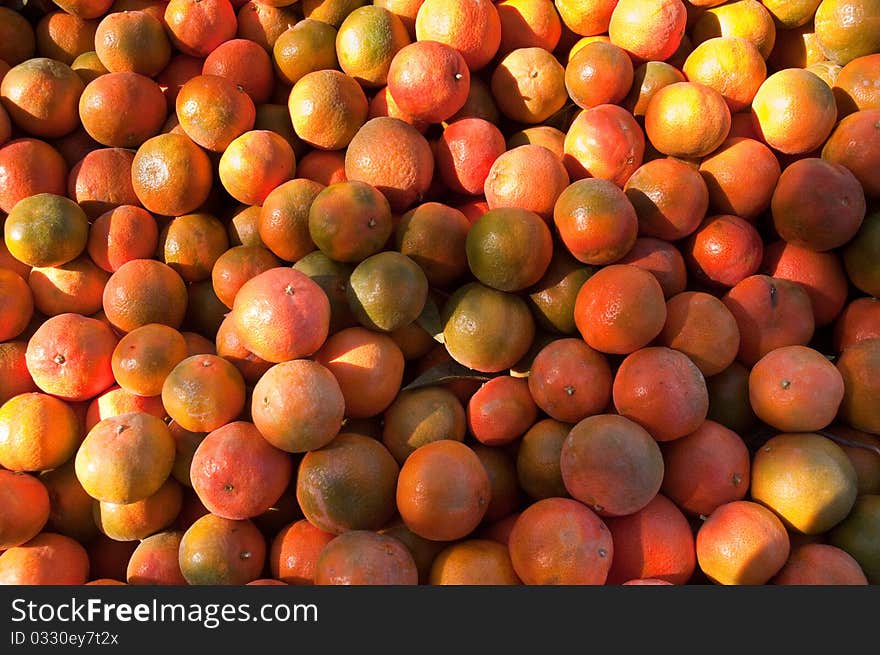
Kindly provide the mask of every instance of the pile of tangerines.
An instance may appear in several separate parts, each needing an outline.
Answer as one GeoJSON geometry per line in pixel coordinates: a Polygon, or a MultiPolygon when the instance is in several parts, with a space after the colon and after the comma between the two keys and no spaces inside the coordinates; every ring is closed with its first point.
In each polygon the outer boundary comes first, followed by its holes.
{"type": "Polygon", "coordinates": [[[879,0],[178,0],[6,0],[0,17],[0,584],[880,584],[880,26],[879,0]]]}

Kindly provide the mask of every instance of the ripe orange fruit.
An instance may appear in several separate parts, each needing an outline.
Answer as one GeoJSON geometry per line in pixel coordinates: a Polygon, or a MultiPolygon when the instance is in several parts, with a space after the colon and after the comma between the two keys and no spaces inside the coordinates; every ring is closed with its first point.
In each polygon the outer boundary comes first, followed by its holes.
{"type": "Polygon", "coordinates": [[[264,48],[250,39],[236,38],[220,44],[205,58],[201,72],[205,75],[215,75],[229,79],[237,85],[241,85],[256,106],[270,101],[274,79],[272,60],[264,48]]]}
{"type": "Polygon", "coordinates": [[[611,400],[612,372],[607,359],[579,338],[563,338],[554,340],[539,350],[532,362],[528,378],[528,387],[535,404],[549,416],[561,422],[575,423],[590,416],[602,413],[611,400]]]}
{"type": "Polygon", "coordinates": [[[0,555],[0,584],[9,585],[84,585],[89,577],[89,559],[86,549],[74,539],[57,533],[43,532],[23,544],[4,551],[0,555]]]}
{"type": "Polygon", "coordinates": [[[206,514],[194,522],[184,533],[180,541],[178,559],[180,570],[187,583],[191,585],[243,585],[260,577],[264,569],[266,557],[266,540],[251,520],[230,520],[211,514],[206,514]]]}
{"type": "Polygon", "coordinates": [[[272,540],[269,556],[269,565],[273,578],[291,584],[314,584],[316,563],[321,551],[336,535],[319,529],[305,519],[299,519],[282,528],[272,540]]]}
{"type": "Polygon", "coordinates": [[[740,338],[738,325],[732,313],[718,298],[708,293],[695,291],[685,291],[674,296],[667,300],[667,319],[657,341],[661,345],[680,351],[689,357],[706,378],[720,373],[733,363],[738,352],[740,338]]]}
{"type": "Polygon", "coordinates": [[[187,581],[181,573],[178,558],[179,547],[183,532],[178,530],[165,530],[149,536],[138,543],[127,564],[125,580],[130,585],[186,585],[187,581]]]}
{"type": "Polygon", "coordinates": [[[32,267],[57,266],[70,262],[83,252],[88,238],[88,219],[81,207],[65,196],[48,193],[38,193],[24,198],[15,204],[4,221],[4,240],[10,254],[19,261],[32,267]]]}
{"type": "Polygon", "coordinates": [[[497,8],[490,0],[424,0],[418,10],[415,20],[415,41],[436,41],[451,46],[461,53],[470,71],[478,71],[490,62],[498,50],[502,36],[502,26],[497,8]]]}
{"type": "Polygon", "coordinates": [[[0,405],[16,395],[38,390],[27,370],[26,361],[26,352],[27,344],[24,340],[14,341],[8,340],[0,344],[0,405]]]}
{"type": "Polygon", "coordinates": [[[68,166],[58,150],[44,141],[30,138],[17,138],[0,145],[0,176],[5,181],[0,191],[0,210],[8,214],[19,200],[41,193],[50,193],[65,196],[68,179],[68,166]]]}
{"type": "Polygon", "coordinates": [[[208,199],[213,179],[212,164],[205,151],[185,134],[169,133],[160,134],[145,141],[138,147],[132,166],[132,181],[135,192],[144,208],[153,213],[170,216],[179,216],[196,210],[208,199]],[[167,177],[158,177],[154,174],[157,170],[169,172],[167,177]]]}
{"type": "Polygon", "coordinates": [[[290,268],[278,267],[263,272],[244,283],[236,295],[232,314],[235,325],[245,346],[256,355],[264,360],[276,363],[313,354],[326,340],[329,328],[330,306],[326,294],[313,280],[301,272],[290,268]]]}
{"type": "Polygon", "coordinates": [[[368,101],[360,84],[353,78],[337,70],[324,69],[305,74],[294,85],[288,100],[288,107],[296,134],[301,140],[314,147],[329,150],[336,150],[348,146],[355,134],[366,121],[368,112],[368,101]]]}
{"type": "Polygon", "coordinates": [[[637,579],[663,580],[671,584],[687,584],[691,579],[696,568],[696,553],[693,533],[686,517],[675,503],[662,494],[656,494],[642,509],[628,515],[607,518],[606,523],[614,543],[614,555],[606,584],[622,584],[627,581],[637,579]]]}
{"type": "Polygon", "coordinates": [[[701,160],[699,170],[708,190],[709,208],[714,213],[735,215],[752,222],[770,206],[772,195],[781,173],[781,169],[778,159],[766,145],[754,139],[731,136],[714,151],[701,160]]]}
{"type": "MultiPolygon", "coordinates": [[[[553,247],[552,234],[544,219],[538,214],[527,209],[503,204],[483,214],[472,226],[466,236],[465,249],[470,270],[477,279],[486,286],[502,291],[511,292],[522,290],[539,281],[546,271],[551,259],[553,247]]],[[[561,169],[561,162],[555,161],[561,169]]],[[[541,146],[521,146],[528,148],[541,146]]]]}
{"type": "Polygon", "coordinates": [[[658,158],[644,163],[636,169],[624,184],[623,189],[638,217],[638,235],[670,241],[676,241],[692,234],[706,215],[709,202],[709,195],[706,183],[694,168],[678,160],[670,158],[658,158]]]}
{"type": "Polygon", "coordinates": [[[569,127],[565,137],[563,162],[572,180],[593,177],[608,180],[622,188],[629,178],[642,163],[645,149],[645,135],[635,118],[628,111],[617,105],[604,104],[579,112],[569,127]]]}
{"type": "Polygon", "coordinates": [[[66,63],[45,57],[33,57],[13,66],[3,77],[0,83],[0,101],[15,126],[25,131],[28,136],[39,138],[54,138],[61,137],[73,131],[79,123],[77,108],[84,86],[79,76],[66,63]]]}
{"type": "Polygon", "coordinates": [[[699,282],[714,287],[732,287],[747,277],[756,273],[761,266],[764,246],[761,235],[753,224],[738,216],[730,214],[708,215],[693,233],[686,239],[681,248],[689,273],[699,282]]]}
{"type": "Polygon", "coordinates": [[[607,32],[612,13],[618,0],[555,0],[554,4],[564,25],[575,34],[586,36],[599,35],[607,32]]]}
{"type": "Polygon", "coordinates": [[[220,255],[215,261],[211,271],[211,278],[214,291],[218,298],[229,308],[233,307],[235,296],[242,285],[251,278],[265,271],[280,266],[280,261],[271,251],[264,247],[239,245],[231,247],[220,255]]]}
{"type": "Polygon", "coordinates": [[[771,201],[771,210],[774,226],[778,234],[789,243],[820,252],[831,250],[845,244],[855,236],[865,216],[866,209],[865,194],[857,178],[845,166],[815,157],[808,157],[794,162],[783,170],[771,201]]]}
{"type": "Polygon", "coordinates": [[[214,342],[214,350],[209,350],[198,354],[216,354],[231,362],[239,371],[244,379],[246,384],[250,386],[254,385],[266,371],[270,368],[273,364],[256,356],[243,345],[232,319],[228,314],[222,321],[217,329],[214,342]]]}
{"type": "Polygon", "coordinates": [[[876,53],[880,47],[880,37],[878,37],[878,25],[880,25],[880,4],[874,0],[823,0],[816,9],[814,20],[817,39],[824,54],[835,63],[843,66],[858,57],[876,53]],[[859,20],[854,22],[848,20],[848,16],[859,16],[859,20]]]}
{"type": "Polygon", "coordinates": [[[142,396],[160,396],[164,379],[178,363],[188,356],[186,342],[180,332],[168,326],[159,324],[148,324],[135,329],[122,337],[115,347],[111,361],[115,380],[122,388],[130,393],[142,396]]]}
{"type": "Polygon", "coordinates": [[[710,38],[723,37],[740,37],[751,41],[765,59],[769,57],[775,43],[777,30],[772,15],[765,5],[757,0],[737,0],[728,2],[709,8],[696,19],[688,32],[696,46],[710,38]]]}
{"type": "Polygon", "coordinates": [[[490,499],[490,483],[488,475],[479,458],[470,447],[454,440],[441,440],[426,444],[416,449],[401,466],[396,491],[397,509],[408,528],[418,535],[436,541],[452,541],[460,539],[471,533],[485,516],[490,499]]]}
{"type": "Polygon", "coordinates": [[[304,155],[301,160],[297,162],[297,177],[317,182],[324,186],[328,186],[333,183],[346,180],[345,169],[345,151],[311,150],[304,155]]]}
{"type": "Polygon", "coordinates": [[[211,151],[224,152],[232,141],[253,128],[256,115],[254,103],[242,87],[229,79],[215,75],[202,74],[192,78],[181,86],[175,101],[176,112],[182,131],[197,144],[211,151]]]}
{"type": "Polygon", "coordinates": [[[832,87],[837,104],[839,120],[854,112],[863,110],[880,109],[880,91],[874,86],[877,79],[876,67],[880,59],[880,52],[855,58],[840,69],[832,87]]]}
{"type": "Polygon", "coordinates": [[[697,561],[702,572],[714,583],[725,585],[761,585],[769,581],[784,565],[790,553],[789,537],[781,520],[770,510],[758,503],[746,500],[739,500],[723,504],[711,513],[697,531],[695,542],[697,561]]]}
{"type": "Polygon", "coordinates": [[[494,4],[500,21],[500,40],[498,51],[503,55],[522,47],[540,47],[552,52],[558,44],[562,31],[562,22],[552,0],[501,0],[494,4]]]}
{"type": "Polygon", "coordinates": [[[291,480],[293,469],[292,460],[286,453],[276,448],[264,439],[252,422],[234,421],[209,432],[198,446],[192,458],[191,469],[192,486],[207,509],[214,514],[229,519],[239,520],[253,518],[268,510],[281,497],[291,480]]]}
{"type": "Polygon", "coordinates": [[[183,53],[195,57],[206,57],[222,43],[231,39],[236,35],[237,21],[235,10],[229,0],[172,0],[165,6],[164,17],[165,25],[174,46],[183,53]]]}
{"type": "Polygon", "coordinates": [[[838,254],[833,251],[820,253],[779,240],[765,246],[761,270],[774,277],[787,279],[797,282],[803,286],[810,298],[816,327],[823,327],[832,323],[842,311],[847,300],[849,285],[843,265],[838,254]]]}
{"type": "Polygon", "coordinates": [[[646,430],[630,419],[612,414],[598,414],[581,420],[572,427],[562,445],[560,457],[560,469],[564,485],[570,495],[590,508],[600,516],[623,516],[635,513],[646,506],[660,490],[664,467],[662,455],[656,440],[646,430]]]}
{"type": "Polygon", "coordinates": [[[488,539],[465,539],[448,546],[438,553],[431,566],[429,584],[436,585],[517,585],[521,583],[513,568],[507,546],[488,539]]]}
{"type": "Polygon", "coordinates": [[[418,583],[418,570],[411,554],[404,544],[393,537],[368,530],[352,530],[337,536],[322,549],[315,563],[315,585],[414,585],[418,583]]]}
{"type": "Polygon", "coordinates": [[[259,238],[263,245],[277,257],[288,262],[296,262],[316,248],[309,234],[308,224],[309,212],[312,202],[324,186],[309,179],[296,178],[283,183],[274,188],[265,198],[261,206],[257,210],[257,229],[259,238]]]}
{"type": "Polygon", "coordinates": [[[172,52],[170,42],[161,21],[153,15],[142,11],[111,12],[101,18],[94,35],[93,48],[102,65],[110,72],[131,71],[150,77],[154,77],[163,70],[170,60],[172,52]]]}
{"type": "Polygon", "coordinates": [[[315,360],[330,370],[336,378],[344,396],[346,416],[350,418],[368,418],[379,414],[388,408],[399,392],[403,376],[405,361],[401,350],[390,336],[358,326],[344,329],[329,336],[315,356],[315,360]]]}
{"type": "Polygon", "coordinates": [[[399,50],[391,60],[387,76],[388,90],[401,111],[416,120],[421,120],[431,123],[438,123],[449,118],[461,109],[467,99],[470,86],[470,74],[466,60],[457,49],[440,41],[429,40],[410,43],[399,50]]]}
{"type": "Polygon", "coordinates": [[[525,433],[537,419],[538,409],[530,393],[527,380],[506,375],[499,375],[484,383],[469,398],[466,408],[468,432],[479,442],[487,446],[502,446],[513,442],[525,433]]]}
{"type": "Polygon", "coordinates": [[[174,462],[175,450],[174,441],[165,423],[155,416],[142,412],[134,412],[105,419],[96,424],[86,435],[75,456],[75,469],[77,477],[86,492],[93,498],[99,501],[123,504],[142,500],[157,492],[169,477],[174,462]]]}
{"type": "Polygon", "coordinates": [[[84,544],[91,542],[100,535],[93,516],[94,499],[85,492],[75,475],[75,462],[71,457],[63,466],[41,473],[40,480],[49,492],[50,506],[49,517],[43,532],[55,532],[71,537],[84,544]]]}
{"type": "Polygon", "coordinates": [[[834,322],[833,329],[833,343],[834,351],[839,354],[847,347],[865,339],[880,337],[880,324],[878,320],[880,316],[880,303],[877,298],[863,296],[854,299],[846,304],[834,322]]]}
{"type": "Polygon", "coordinates": [[[135,152],[120,148],[100,148],[88,153],[72,167],[68,179],[68,196],[82,207],[91,220],[104,213],[122,205],[139,205],[131,180],[131,166],[135,152]]]}
{"type": "Polygon", "coordinates": [[[565,67],[547,50],[540,47],[524,47],[515,49],[501,58],[490,77],[491,92],[501,114],[512,120],[529,125],[536,125],[544,122],[563,107],[568,98],[565,86],[565,67]]]}
{"type": "Polygon", "coordinates": [[[858,111],[843,118],[835,127],[822,147],[821,155],[823,159],[846,167],[862,185],[865,195],[871,198],[880,197],[880,176],[877,172],[880,159],[880,149],[877,145],[877,137],[880,132],[880,102],[877,108],[858,111]]]}
{"type": "Polygon", "coordinates": [[[34,296],[27,282],[15,273],[7,269],[0,269],[0,306],[0,340],[4,341],[16,338],[23,332],[30,322],[34,311],[34,296]]]}
{"type": "Polygon", "coordinates": [[[794,68],[773,72],[760,86],[753,99],[751,112],[757,129],[762,139],[771,147],[785,154],[798,154],[811,152],[823,144],[833,129],[837,115],[837,108],[831,88],[813,72],[794,68]]]}
{"type": "Polygon", "coordinates": [[[46,316],[53,316],[63,313],[71,312],[87,315],[93,314],[101,310],[103,288],[110,274],[96,266],[87,256],[82,255],[76,259],[58,267],[34,267],[28,275],[28,285],[33,295],[33,302],[36,310],[46,316]]]}
{"type": "Polygon", "coordinates": [[[120,504],[105,502],[92,503],[93,514],[96,525],[103,534],[117,541],[134,541],[143,539],[167,528],[173,523],[180,511],[182,504],[182,487],[174,478],[168,478],[158,491],[144,499],[130,503],[120,504]]]}
{"type": "Polygon", "coordinates": [[[532,343],[535,333],[535,323],[527,304],[520,296],[488,287],[478,282],[472,282],[459,287],[445,302],[441,311],[441,320],[445,347],[451,357],[458,363],[482,372],[500,372],[514,365],[525,355],[532,343]]]}
{"type": "Polygon", "coordinates": [[[32,391],[14,396],[0,406],[0,429],[4,435],[0,445],[0,466],[11,471],[44,471],[60,467],[73,456],[82,436],[79,421],[70,406],[60,399],[38,391],[32,391]]]}
{"type": "Polygon", "coordinates": [[[765,275],[757,274],[746,277],[728,290],[721,299],[736,319],[740,333],[740,346],[737,359],[751,368],[762,356],[777,348],[790,345],[806,345],[812,339],[815,329],[812,308],[808,294],[798,283],[765,275]]]}
{"type": "Polygon", "coordinates": [[[843,450],[830,439],[813,433],[789,433],[776,435],[766,442],[753,456],[751,473],[750,494],[753,499],[773,510],[790,529],[805,534],[825,534],[846,517],[853,507],[857,494],[857,476],[854,468],[843,450]]]}
{"type": "Polygon", "coordinates": [[[351,530],[377,530],[385,525],[395,513],[395,490],[398,480],[399,466],[388,450],[377,440],[363,435],[342,432],[322,448],[307,452],[300,461],[296,479],[296,498],[306,519],[321,530],[337,535],[351,530]],[[358,503],[350,503],[351,493],[357,493],[358,503]]]}
{"type": "Polygon", "coordinates": [[[217,355],[194,355],[181,360],[170,372],[164,380],[161,392],[163,404],[169,416],[182,427],[193,432],[210,432],[237,418],[245,405],[245,383],[240,373],[231,362],[217,355]]]}
{"type": "Polygon", "coordinates": [[[21,545],[35,537],[42,531],[50,515],[50,505],[49,494],[46,487],[38,478],[24,473],[0,470],[0,496],[3,500],[3,510],[0,514],[0,547],[5,550],[21,545]]]}
{"type": "Polygon", "coordinates": [[[569,183],[569,176],[560,159],[548,149],[538,145],[527,144],[502,152],[491,165],[485,179],[483,191],[490,209],[505,207],[515,207],[532,211],[540,215],[547,223],[552,218],[555,204],[559,196],[569,183]],[[526,184],[525,179],[530,179],[532,184],[526,184]]]}
{"type": "Polygon", "coordinates": [[[867,585],[868,581],[858,562],[843,549],[825,543],[809,543],[793,549],[785,565],[770,582],[775,585],[867,585]]]}
{"type": "Polygon", "coordinates": [[[514,570],[523,582],[530,585],[567,585],[571,584],[590,585],[605,584],[612,560],[614,548],[611,535],[604,521],[586,506],[572,499],[556,497],[537,501],[525,508],[516,520],[511,531],[508,546],[514,570]]]}
{"type": "Polygon", "coordinates": [[[293,178],[296,167],[295,154],[289,143],[277,133],[267,130],[252,130],[242,134],[231,141],[221,155],[218,170],[218,176],[225,190],[234,198],[240,202],[253,205],[262,205],[269,193],[281,184],[293,178]]]}
{"type": "Polygon", "coordinates": [[[584,282],[578,293],[574,311],[575,320],[578,330],[588,345],[600,352],[611,354],[628,354],[645,346],[660,334],[666,319],[666,305],[662,290],[656,278],[648,271],[629,264],[612,264],[600,269],[584,282]]]}
{"type": "Polygon", "coordinates": [[[880,368],[880,339],[865,339],[843,350],[835,364],[843,377],[845,390],[839,416],[844,422],[853,428],[874,434],[880,434],[880,413],[875,402],[878,384],[877,372],[880,368]]]}
{"type": "Polygon", "coordinates": [[[342,425],[345,408],[344,398],[338,382],[328,369],[314,361],[301,359],[289,361],[274,365],[261,376],[254,386],[251,413],[254,424],[261,434],[270,444],[284,451],[294,453],[310,451],[324,446],[334,438],[342,425]]]}
{"type": "Polygon", "coordinates": [[[670,441],[684,436],[696,430],[706,418],[708,410],[708,392],[703,375],[691,359],[679,351],[660,346],[643,348],[628,355],[619,366],[614,380],[612,394],[615,409],[619,414],[636,422],[646,429],[658,441],[670,441]]]}
{"type": "Polygon", "coordinates": [[[673,245],[667,241],[650,237],[639,237],[625,256],[617,261],[618,264],[630,264],[649,271],[656,277],[661,286],[665,298],[669,298],[685,290],[687,282],[687,273],[684,260],[679,250],[673,245]]]}
{"type": "Polygon", "coordinates": [[[138,148],[147,140],[159,134],[167,117],[167,106],[158,83],[146,76],[129,70],[103,74],[87,84],[79,99],[79,115],[84,129],[96,141],[104,146],[124,148],[138,148]]]}
{"type": "Polygon", "coordinates": [[[672,56],[678,49],[685,31],[687,12],[684,4],[679,0],[620,0],[613,9],[608,27],[608,34],[612,43],[628,51],[638,60],[665,60],[672,56]]]}
{"type": "Polygon", "coordinates": [[[835,418],[844,394],[844,381],[838,369],[818,351],[804,346],[794,345],[777,348],[767,354],[752,366],[749,378],[749,394],[752,407],[759,418],[781,432],[807,432],[820,430],[828,426],[835,418]]]}
{"type": "Polygon", "coordinates": [[[683,511],[691,515],[708,516],[720,505],[745,498],[750,486],[751,454],[742,438],[734,431],[712,420],[706,420],[694,431],[683,437],[661,444],[664,463],[664,472],[661,491],[683,511]]]}
{"type": "Polygon", "coordinates": [[[607,103],[616,104],[623,100],[628,94],[633,83],[633,64],[626,50],[609,42],[595,41],[585,45],[569,58],[565,70],[565,83],[568,94],[578,107],[588,108],[607,103]]]}
{"type": "Polygon", "coordinates": [[[111,276],[105,286],[103,296],[103,308],[108,321],[117,330],[124,333],[150,323],[161,323],[177,329],[182,324],[188,301],[185,283],[179,274],[167,264],[151,259],[135,259],[122,264],[111,276]]]}
{"type": "Polygon", "coordinates": [[[687,56],[682,71],[689,81],[706,85],[722,94],[732,114],[744,110],[751,104],[755,94],[767,76],[767,67],[763,56],[753,43],[741,37],[715,37],[702,42],[687,56]]]}
{"type": "Polygon", "coordinates": [[[45,320],[30,337],[26,354],[27,367],[35,383],[41,390],[66,400],[76,402],[89,400],[112,385],[114,380],[111,364],[112,353],[117,344],[117,338],[107,323],[73,313],[63,313],[45,320]]]}
{"type": "Polygon", "coordinates": [[[716,150],[728,136],[731,125],[731,113],[726,100],[718,90],[699,82],[689,81],[670,84],[656,91],[647,106],[644,118],[646,136],[658,151],[667,155],[683,158],[697,158],[706,156],[716,150]]]}
{"type": "Polygon", "coordinates": [[[417,129],[402,120],[390,117],[376,117],[369,120],[358,129],[345,151],[345,175],[347,180],[371,185],[385,196],[392,211],[400,213],[421,202],[428,193],[434,174],[434,157],[427,141],[417,129]]]}

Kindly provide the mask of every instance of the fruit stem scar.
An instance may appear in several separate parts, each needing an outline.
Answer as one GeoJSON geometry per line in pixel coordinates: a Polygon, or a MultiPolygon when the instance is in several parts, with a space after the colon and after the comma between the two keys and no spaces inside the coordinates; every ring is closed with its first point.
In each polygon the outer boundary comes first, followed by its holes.
{"type": "Polygon", "coordinates": [[[790,388],[791,382],[786,379],[781,381],[780,385],[782,389],[786,390],[790,388]]]}
{"type": "Polygon", "coordinates": [[[247,560],[251,558],[252,554],[248,551],[244,551],[240,553],[240,559],[245,560],[247,560]]]}
{"type": "Polygon", "coordinates": [[[224,491],[229,492],[233,491],[234,490],[234,486],[230,483],[226,483],[224,486],[224,491]]]}
{"type": "Polygon", "coordinates": [[[53,361],[57,364],[64,364],[66,360],[64,356],[63,355],[59,353],[54,357],[53,361]]]}
{"type": "Polygon", "coordinates": [[[573,396],[575,392],[575,388],[571,385],[566,385],[568,386],[564,387],[564,392],[569,396],[573,396]]]}
{"type": "Polygon", "coordinates": [[[288,284],[285,288],[284,290],[285,294],[290,295],[294,295],[295,290],[294,289],[292,285],[293,284],[288,284]]]}
{"type": "Polygon", "coordinates": [[[778,302],[777,295],[777,290],[775,285],[771,283],[769,290],[770,299],[771,307],[776,307],[778,302]]]}

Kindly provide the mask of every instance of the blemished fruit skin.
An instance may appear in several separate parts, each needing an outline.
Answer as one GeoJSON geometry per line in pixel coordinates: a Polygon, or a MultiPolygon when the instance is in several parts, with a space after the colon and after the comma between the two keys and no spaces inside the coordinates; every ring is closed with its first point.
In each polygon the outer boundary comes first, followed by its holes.
{"type": "Polygon", "coordinates": [[[145,585],[720,585],[880,585],[880,0],[53,0],[15,0],[0,12],[0,584],[145,585]]]}

